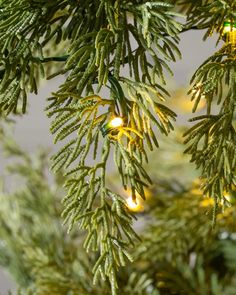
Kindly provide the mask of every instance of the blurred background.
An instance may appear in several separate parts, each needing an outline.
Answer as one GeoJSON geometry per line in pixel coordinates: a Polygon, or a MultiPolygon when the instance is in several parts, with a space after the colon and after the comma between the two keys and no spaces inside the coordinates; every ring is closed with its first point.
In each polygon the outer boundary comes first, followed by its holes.
{"type": "MultiPolygon", "coordinates": [[[[212,37],[203,43],[202,39],[204,32],[202,31],[193,31],[181,34],[181,40],[179,46],[180,50],[182,53],[182,59],[170,65],[174,73],[174,77],[168,77],[167,89],[171,94],[171,106],[177,113],[179,117],[178,122],[183,125],[187,124],[187,120],[192,114],[187,115],[183,113],[189,110],[189,98],[186,93],[189,87],[189,81],[191,76],[200,64],[215,51],[216,37],[212,37]]],[[[50,134],[49,127],[50,121],[46,116],[44,112],[47,103],[45,98],[49,97],[52,91],[56,91],[61,82],[61,78],[56,78],[42,85],[40,92],[37,96],[31,95],[29,99],[29,103],[28,114],[21,118],[16,118],[17,123],[14,133],[14,137],[17,142],[23,149],[31,153],[35,151],[37,147],[42,146],[52,150],[56,149],[53,145],[53,138],[50,134]]],[[[0,271],[0,295],[7,295],[9,290],[14,290],[14,287],[8,274],[3,271],[0,271]]],[[[0,174],[4,174],[4,167],[5,161],[0,154],[0,174]]],[[[14,185],[10,181],[9,186],[14,185]]]]}

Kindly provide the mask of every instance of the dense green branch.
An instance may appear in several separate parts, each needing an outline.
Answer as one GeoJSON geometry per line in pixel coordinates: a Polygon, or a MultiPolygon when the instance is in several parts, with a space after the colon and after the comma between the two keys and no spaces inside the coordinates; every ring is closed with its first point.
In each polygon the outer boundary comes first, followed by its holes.
{"type": "MultiPolygon", "coordinates": [[[[164,104],[168,93],[165,87],[165,72],[173,74],[168,63],[182,57],[177,45],[180,33],[201,28],[208,28],[207,35],[214,30],[221,32],[223,19],[232,15],[235,5],[224,1],[216,1],[203,5],[200,15],[195,14],[198,8],[192,1],[188,16],[188,26],[184,27],[175,19],[180,15],[174,11],[174,6],[166,2],[146,1],[89,0],[85,1],[52,1],[5,0],[1,2],[0,43],[2,50],[0,54],[1,77],[0,88],[0,111],[5,113],[18,112],[19,105],[25,113],[28,92],[37,93],[37,86],[40,79],[45,76],[45,68],[48,62],[54,62],[59,66],[52,76],[62,73],[67,73],[65,80],[56,92],[49,98],[48,115],[53,118],[50,131],[55,135],[55,142],[63,141],[64,145],[52,158],[52,170],[63,172],[66,177],[64,205],[63,215],[71,230],[74,224],[87,231],[85,242],[86,249],[96,251],[100,257],[94,265],[94,278],[109,279],[113,295],[118,291],[116,281],[118,268],[123,265],[126,257],[130,260],[127,250],[136,243],[137,236],[132,227],[132,217],[122,196],[111,191],[106,182],[107,162],[112,153],[124,189],[130,189],[133,200],[139,195],[145,199],[145,188],[152,182],[144,167],[144,162],[148,160],[147,151],[159,146],[158,140],[161,135],[168,135],[173,128],[173,122],[177,115],[164,104]],[[62,46],[66,41],[68,45],[56,57],[45,54],[47,44],[62,46]],[[129,77],[123,77],[121,70],[125,64],[129,70],[129,77]],[[106,87],[110,92],[108,98],[101,97],[100,93],[106,87]],[[92,153],[95,161],[91,164],[88,159],[92,153]],[[114,124],[113,119],[118,119],[119,125],[114,124]]],[[[206,97],[208,109],[206,117],[197,118],[201,122],[188,132],[189,153],[195,152],[192,159],[202,170],[208,179],[204,190],[214,194],[217,202],[224,189],[229,189],[232,184],[235,163],[233,158],[235,135],[231,126],[234,108],[235,94],[235,59],[230,46],[225,46],[223,56],[218,55],[209,60],[199,69],[194,77],[193,97],[196,109],[203,93],[206,97]],[[211,103],[216,97],[222,108],[218,116],[211,115],[211,103]],[[228,94],[222,95],[222,83],[228,84],[228,94]],[[220,156],[215,155],[215,147],[220,156]],[[217,168],[217,160],[221,161],[217,168]]]]}
{"type": "MultiPolygon", "coordinates": [[[[70,55],[66,55],[62,56],[56,56],[46,57],[39,60],[42,62],[42,63],[54,61],[57,62],[66,62],[68,60],[69,56],[70,55]]],[[[204,28],[196,26],[191,26],[193,27],[187,27],[182,29],[179,33],[179,34],[193,30],[203,30],[204,28]]],[[[125,64],[128,62],[128,55],[127,58],[126,56],[122,62],[125,64]]],[[[168,37],[170,35],[166,34],[161,35],[164,37],[168,37]]],[[[134,50],[132,53],[133,53],[136,51],[134,50]]]]}

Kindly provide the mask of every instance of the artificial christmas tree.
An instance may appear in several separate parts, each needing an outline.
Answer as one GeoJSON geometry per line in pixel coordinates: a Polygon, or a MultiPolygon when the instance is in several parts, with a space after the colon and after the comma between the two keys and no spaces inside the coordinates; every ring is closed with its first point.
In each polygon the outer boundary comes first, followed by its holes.
{"type": "MultiPolygon", "coordinates": [[[[51,95],[46,112],[52,120],[51,131],[55,136],[55,144],[61,140],[64,144],[51,160],[51,166],[57,177],[57,191],[51,189],[42,173],[43,166],[32,168],[32,160],[15,146],[2,137],[6,148],[12,155],[20,156],[26,163],[15,166],[14,170],[29,180],[26,191],[8,196],[2,215],[3,232],[2,238],[8,246],[3,251],[3,261],[14,261],[14,255],[19,259],[19,253],[24,248],[24,254],[18,263],[9,266],[22,288],[23,294],[227,294],[233,294],[235,283],[235,269],[226,258],[233,255],[234,213],[232,208],[222,211],[228,203],[227,196],[234,196],[236,155],[235,147],[234,111],[236,90],[235,61],[235,17],[236,1],[111,1],[59,1],[1,0],[0,34],[1,54],[0,110],[3,118],[12,114],[26,113],[27,107],[27,93],[32,92],[36,93],[41,79],[46,77],[50,79],[58,75],[65,75],[64,83],[51,95]],[[200,194],[194,179],[189,184],[184,176],[181,182],[173,181],[169,167],[159,158],[167,177],[152,179],[153,169],[145,164],[151,156],[149,150],[162,155],[159,146],[165,146],[163,137],[173,131],[176,113],[167,106],[168,87],[165,80],[166,73],[172,73],[168,63],[182,56],[178,48],[179,34],[187,30],[207,29],[204,39],[216,31],[223,47],[209,58],[197,69],[192,79],[191,98],[194,102],[193,113],[204,100],[206,113],[193,118],[193,126],[184,132],[175,130],[176,134],[184,133],[186,146],[185,153],[191,155],[191,161],[199,168],[202,190],[200,194]],[[142,202],[145,232],[137,234],[133,227],[134,215],[130,204],[124,197],[127,191],[133,208],[142,202]],[[120,178],[118,192],[109,181],[107,170],[112,155],[120,178]],[[16,222],[7,224],[3,215],[11,211],[11,203],[17,205],[16,222]],[[60,225],[60,212],[68,226],[68,237],[60,225]],[[66,195],[63,199],[64,210],[58,204],[63,184],[66,195]],[[220,239],[225,232],[231,238],[226,243],[221,243],[220,239]],[[220,269],[216,267],[217,260],[224,256],[224,263],[220,269]],[[53,228],[45,228],[40,225],[48,219],[53,228]],[[82,259],[82,243],[89,256],[82,259]],[[78,235],[78,227],[83,230],[84,237],[78,235]],[[188,17],[186,21],[178,21],[184,15],[188,17]],[[123,69],[127,69],[130,75],[123,75],[123,69]],[[215,200],[212,205],[207,198],[215,200]],[[7,238],[12,233],[14,240],[7,238]]],[[[187,166],[188,173],[197,177],[191,166],[187,166]]],[[[184,145],[174,140],[176,148],[184,145]]],[[[44,162],[43,153],[38,160],[44,162]]]]}

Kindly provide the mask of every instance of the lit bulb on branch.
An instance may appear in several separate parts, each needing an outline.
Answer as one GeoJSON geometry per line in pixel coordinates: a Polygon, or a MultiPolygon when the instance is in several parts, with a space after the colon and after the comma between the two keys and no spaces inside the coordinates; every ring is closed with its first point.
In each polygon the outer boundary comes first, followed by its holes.
{"type": "Polygon", "coordinates": [[[221,201],[221,205],[224,206],[222,205],[229,204],[227,205],[231,204],[232,200],[232,196],[227,192],[225,192],[221,201]]]}
{"type": "Polygon", "coordinates": [[[111,128],[115,128],[123,126],[123,119],[120,117],[116,117],[114,118],[113,118],[109,124],[111,127],[111,128]]]}
{"type": "Polygon", "coordinates": [[[124,121],[123,118],[119,117],[115,117],[111,119],[111,121],[102,126],[101,129],[102,135],[105,136],[109,133],[123,126],[124,125],[124,121]]]}
{"type": "Polygon", "coordinates": [[[232,31],[235,32],[236,30],[236,24],[235,22],[227,21],[225,23],[224,21],[223,28],[223,34],[227,34],[227,33],[232,31]]]}
{"type": "MultiPolygon", "coordinates": [[[[232,202],[232,196],[227,192],[225,192],[222,197],[219,203],[221,206],[228,205],[229,207],[232,202]]],[[[213,198],[208,197],[206,198],[200,202],[200,206],[203,207],[214,206],[214,202],[213,198]]]]}
{"type": "Polygon", "coordinates": [[[226,41],[224,42],[230,43],[235,46],[236,46],[236,22],[229,21],[225,21],[227,22],[224,22],[223,27],[223,39],[226,41]]]}
{"type": "Polygon", "coordinates": [[[152,200],[153,195],[151,190],[146,188],[145,189],[145,199],[137,192],[135,192],[136,198],[132,198],[132,192],[129,188],[126,192],[125,190],[126,200],[126,204],[129,210],[135,212],[143,212],[148,202],[149,205],[152,200]]]}
{"type": "Polygon", "coordinates": [[[132,198],[132,196],[129,196],[126,201],[127,205],[127,207],[128,207],[130,211],[137,212],[142,212],[144,209],[144,207],[138,199],[137,197],[135,202],[132,198]]]}

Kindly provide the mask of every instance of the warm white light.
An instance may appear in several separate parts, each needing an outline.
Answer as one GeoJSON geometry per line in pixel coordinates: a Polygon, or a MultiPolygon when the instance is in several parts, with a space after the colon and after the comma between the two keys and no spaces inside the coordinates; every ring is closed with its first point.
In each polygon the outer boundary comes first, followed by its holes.
{"type": "Polygon", "coordinates": [[[224,23],[223,33],[235,32],[236,30],[236,24],[234,22],[232,23],[229,21],[224,23]]]}
{"type": "Polygon", "coordinates": [[[223,33],[235,32],[236,30],[236,28],[229,25],[230,26],[225,26],[223,30],[225,32],[223,33]]]}
{"type": "Polygon", "coordinates": [[[231,27],[229,26],[225,26],[224,29],[224,33],[227,33],[231,31],[231,27]]]}
{"type": "Polygon", "coordinates": [[[231,195],[229,193],[225,193],[227,194],[224,194],[224,197],[226,201],[230,203],[231,201],[231,195]]]}
{"type": "Polygon", "coordinates": [[[143,207],[138,199],[137,198],[135,203],[130,195],[126,201],[127,203],[127,207],[132,211],[138,212],[139,211],[143,211],[143,207]]]}
{"type": "Polygon", "coordinates": [[[229,206],[230,202],[231,204],[232,198],[230,194],[226,192],[225,194],[224,192],[223,198],[220,203],[221,203],[222,207],[225,203],[226,202],[229,206]]]}
{"type": "Polygon", "coordinates": [[[123,119],[120,117],[116,117],[112,119],[109,124],[111,126],[109,127],[115,128],[123,126],[123,119]]]}

